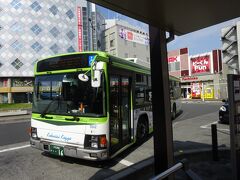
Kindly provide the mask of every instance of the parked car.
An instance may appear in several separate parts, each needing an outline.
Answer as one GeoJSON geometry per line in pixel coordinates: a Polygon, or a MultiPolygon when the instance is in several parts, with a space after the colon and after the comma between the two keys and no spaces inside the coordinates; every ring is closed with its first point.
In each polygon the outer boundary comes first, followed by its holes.
{"type": "Polygon", "coordinates": [[[219,122],[221,123],[225,123],[229,124],[229,105],[228,100],[223,99],[222,101],[224,104],[220,107],[219,112],[219,122]]]}

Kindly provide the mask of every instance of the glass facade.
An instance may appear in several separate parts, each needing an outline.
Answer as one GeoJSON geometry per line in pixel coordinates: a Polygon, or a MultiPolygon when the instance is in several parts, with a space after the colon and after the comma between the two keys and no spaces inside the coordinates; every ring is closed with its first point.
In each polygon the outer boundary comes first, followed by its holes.
{"type": "Polygon", "coordinates": [[[78,51],[78,29],[77,12],[76,7],[81,7],[82,19],[82,39],[83,51],[93,50],[104,50],[105,43],[101,40],[104,39],[102,36],[105,27],[101,25],[105,23],[105,19],[98,13],[97,8],[90,3],[84,0],[78,0],[64,1],[54,0],[50,1],[44,0],[15,0],[4,1],[0,1],[0,74],[0,87],[6,88],[0,92],[0,103],[6,103],[17,102],[22,99],[29,100],[32,89],[24,83],[20,83],[18,87],[15,82],[16,78],[23,78],[20,82],[29,81],[28,77],[33,80],[34,66],[37,60],[50,56],[78,51]],[[13,93],[10,87],[15,88],[13,93]],[[5,91],[9,88],[9,92],[5,91]],[[23,91],[27,88],[26,92],[23,91]],[[11,97],[9,93],[12,93],[11,97]],[[12,99],[7,98],[12,97],[12,99]]]}
{"type": "Polygon", "coordinates": [[[67,2],[55,0],[51,1],[43,0],[31,0],[27,1],[23,0],[12,0],[8,1],[0,1],[0,50],[0,88],[6,88],[4,89],[0,89],[0,103],[24,102],[28,102],[31,98],[32,85],[33,77],[34,65],[36,61],[45,57],[61,53],[74,52],[77,48],[77,30],[76,26],[77,22],[76,15],[76,0],[72,0],[67,2]],[[12,92],[12,96],[7,95],[12,92]],[[12,100],[7,98],[12,97],[12,100]]]}

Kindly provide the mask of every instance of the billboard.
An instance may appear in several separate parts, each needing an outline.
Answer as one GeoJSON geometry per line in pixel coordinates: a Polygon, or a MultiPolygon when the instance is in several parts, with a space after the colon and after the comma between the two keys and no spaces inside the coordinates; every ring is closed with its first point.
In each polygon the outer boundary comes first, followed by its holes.
{"type": "Polygon", "coordinates": [[[211,72],[210,56],[211,55],[204,55],[206,56],[202,56],[194,57],[190,58],[191,69],[191,73],[194,74],[209,73],[211,72]]]}
{"type": "Polygon", "coordinates": [[[172,57],[168,57],[168,63],[180,62],[180,56],[170,56],[172,57]]]}
{"type": "Polygon", "coordinates": [[[130,41],[135,42],[140,44],[149,45],[149,36],[145,34],[142,34],[138,33],[122,28],[119,31],[119,37],[128,41],[130,41]]]}

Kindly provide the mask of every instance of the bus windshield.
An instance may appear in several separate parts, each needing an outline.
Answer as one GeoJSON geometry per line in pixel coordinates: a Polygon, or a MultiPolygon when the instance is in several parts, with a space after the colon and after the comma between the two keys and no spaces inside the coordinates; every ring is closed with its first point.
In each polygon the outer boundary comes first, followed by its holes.
{"type": "Polygon", "coordinates": [[[82,81],[78,78],[79,72],[75,73],[56,74],[36,76],[35,81],[35,85],[33,101],[33,113],[48,114],[64,115],[77,116],[95,116],[97,117],[105,115],[105,107],[104,105],[105,101],[104,84],[104,80],[103,75],[101,86],[97,88],[91,86],[91,71],[86,74],[90,80],[86,81],[82,81]]]}

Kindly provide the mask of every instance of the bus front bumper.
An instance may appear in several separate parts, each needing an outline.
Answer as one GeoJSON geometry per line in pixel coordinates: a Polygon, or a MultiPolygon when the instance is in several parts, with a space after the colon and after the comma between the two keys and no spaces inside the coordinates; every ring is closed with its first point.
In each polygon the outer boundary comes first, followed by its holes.
{"type": "Polygon", "coordinates": [[[90,160],[94,161],[105,160],[108,158],[108,154],[107,149],[95,150],[89,149],[85,149],[80,147],[68,145],[63,143],[57,143],[45,140],[41,140],[30,138],[30,141],[31,147],[47,152],[51,154],[62,156],[66,156],[78,158],[83,159],[90,160]],[[60,148],[64,151],[58,154],[52,151],[50,146],[52,146],[60,148]]]}

